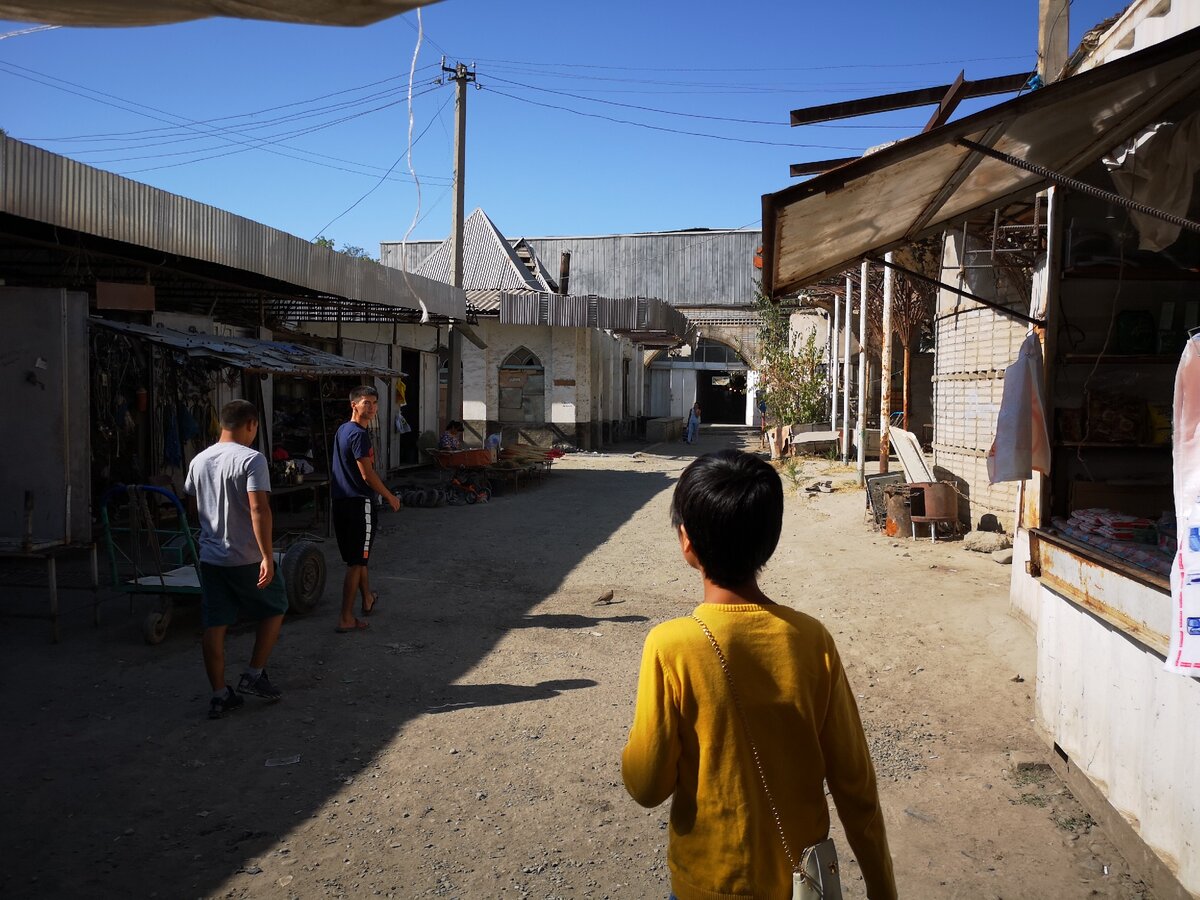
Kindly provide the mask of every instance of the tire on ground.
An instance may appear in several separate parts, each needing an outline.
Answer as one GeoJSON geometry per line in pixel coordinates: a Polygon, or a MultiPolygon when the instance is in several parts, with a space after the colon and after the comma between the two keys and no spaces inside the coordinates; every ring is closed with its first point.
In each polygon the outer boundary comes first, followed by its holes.
{"type": "Polygon", "coordinates": [[[298,541],[287,549],[284,553],[281,566],[291,613],[301,615],[311,612],[319,601],[324,591],[327,571],[326,561],[322,551],[316,544],[310,541],[298,541]]]}

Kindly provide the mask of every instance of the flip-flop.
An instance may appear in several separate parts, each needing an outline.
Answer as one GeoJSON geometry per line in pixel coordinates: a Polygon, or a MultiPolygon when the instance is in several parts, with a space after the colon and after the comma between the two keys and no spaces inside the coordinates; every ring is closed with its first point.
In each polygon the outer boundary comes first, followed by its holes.
{"type": "Polygon", "coordinates": [[[369,623],[357,619],[354,626],[346,628],[339,626],[335,628],[335,632],[339,634],[347,634],[365,630],[369,627],[369,623]]]}
{"type": "Polygon", "coordinates": [[[369,617],[374,613],[378,600],[378,591],[372,591],[370,596],[372,601],[370,607],[364,605],[362,608],[362,615],[369,617]]]}

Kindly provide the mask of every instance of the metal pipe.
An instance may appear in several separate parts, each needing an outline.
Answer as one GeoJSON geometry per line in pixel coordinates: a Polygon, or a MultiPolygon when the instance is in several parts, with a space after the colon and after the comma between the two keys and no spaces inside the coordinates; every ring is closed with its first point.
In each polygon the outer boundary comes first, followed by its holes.
{"type": "MultiPolygon", "coordinates": [[[[975,302],[1016,319],[1038,327],[1045,327],[1046,323],[1044,319],[1037,319],[965,290],[897,264],[891,260],[892,255],[889,251],[884,258],[867,257],[872,261],[892,270],[902,272],[912,277],[975,302]]],[[[961,313],[959,310],[935,318],[935,322],[961,313]]]]}
{"type": "Polygon", "coordinates": [[[890,438],[888,430],[891,412],[892,362],[892,308],[895,273],[891,267],[892,254],[889,250],[885,257],[883,292],[881,370],[881,385],[879,473],[887,473],[889,468],[890,438]]]}
{"type": "Polygon", "coordinates": [[[839,349],[840,305],[836,293],[833,297],[833,309],[832,328],[830,340],[830,351],[831,365],[829,371],[829,375],[831,386],[831,401],[830,410],[831,430],[836,431],[838,418],[839,403],[838,379],[840,354],[839,349]]]}
{"type": "Polygon", "coordinates": [[[851,339],[853,324],[853,285],[852,276],[847,272],[846,281],[846,299],[842,369],[842,420],[843,426],[841,460],[843,464],[848,463],[850,442],[850,372],[851,339]]]}
{"type": "Polygon", "coordinates": [[[1038,175],[1056,185],[1069,188],[1099,199],[1120,205],[1129,210],[1153,217],[1188,230],[1200,232],[1200,223],[1189,219],[1166,212],[1145,204],[1102,189],[1090,184],[982,145],[965,138],[959,138],[958,143],[976,152],[1015,167],[1038,175]]]}
{"type": "Polygon", "coordinates": [[[866,350],[867,328],[867,317],[866,313],[868,302],[867,296],[869,271],[869,263],[865,259],[861,262],[859,312],[858,402],[857,427],[858,438],[857,453],[857,472],[860,485],[865,483],[866,406],[867,362],[866,350]]]}

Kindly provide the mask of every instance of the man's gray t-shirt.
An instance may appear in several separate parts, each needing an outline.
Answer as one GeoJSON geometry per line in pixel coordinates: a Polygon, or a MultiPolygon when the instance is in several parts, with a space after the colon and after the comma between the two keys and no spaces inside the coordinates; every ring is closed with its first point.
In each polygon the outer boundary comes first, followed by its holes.
{"type": "Polygon", "coordinates": [[[196,497],[200,525],[200,561],[220,566],[241,566],[261,563],[262,557],[253,530],[247,491],[270,491],[270,475],[265,457],[258,451],[230,441],[215,444],[195,456],[190,464],[185,484],[185,492],[196,497]]]}

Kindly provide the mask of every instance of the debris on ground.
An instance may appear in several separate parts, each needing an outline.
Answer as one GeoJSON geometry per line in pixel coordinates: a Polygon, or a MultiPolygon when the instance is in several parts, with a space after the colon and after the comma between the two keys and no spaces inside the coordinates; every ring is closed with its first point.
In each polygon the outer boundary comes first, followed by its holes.
{"type": "Polygon", "coordinates": [[[967,550],[984,553],[991,553],[1008,548],[1012,546],[1011,538],[1006,534],[999,532],[972,531],[965,535],[962,541],[963,548],[967,550]]]}

